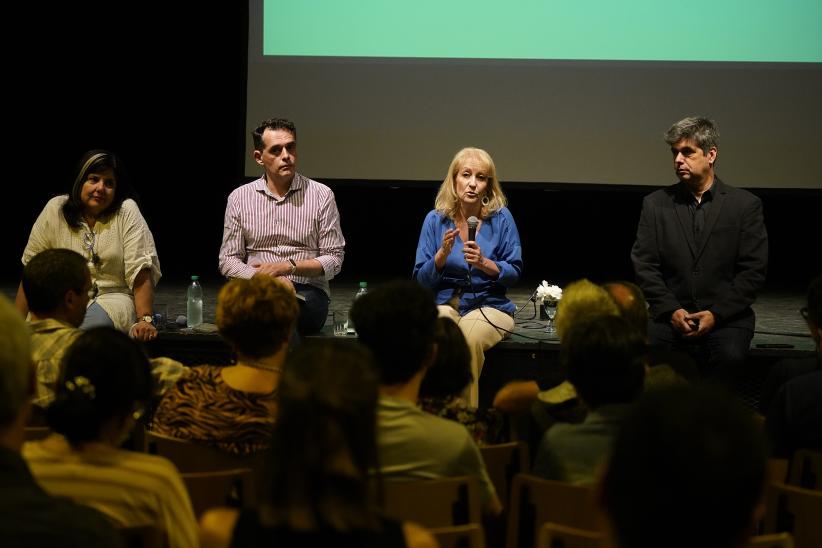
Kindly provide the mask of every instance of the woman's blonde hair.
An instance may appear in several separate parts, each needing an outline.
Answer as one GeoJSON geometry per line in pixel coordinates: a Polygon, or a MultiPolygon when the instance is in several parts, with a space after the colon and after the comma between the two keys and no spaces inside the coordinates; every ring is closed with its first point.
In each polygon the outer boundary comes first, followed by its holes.
{"type": "Polygon", "coordinates": [[[298,316],[299,310],[294,292],[281,281],[267,276],[256,276],[250,279],[234,279],[225,284],[219,292],[216,314],[216,324],[221,334],[238,351],[253,358],[261,358],[276,353],[288,339],[298,316]]]}
{"type": "Polygon", "coordinates": [[[456,192],[456,175],[468,159],[476,159],[482,164],[487,178],[487,186],[483,198],[483,203],[481,211],[481,218],[486,218],[491,214],[507,205],[507,200],[503,192],[496,174],[495,165],[490,155],[483,149],[467,147],[458,151],[452,160],[445,178],[439,189],[435,201],[435,209],[451,219],[456,220],[459,213],[459,197],[456,192]]]}
{"type": "Polygon", "coordinates": [[[571,283],[565,287],[560,301],[558,305],[555,321],[555,325],[561,344],[575,326],[595,318],[605,316],[620,316],[620,311],[616,304],[607,291],[600,286],[593,283],[586,279],[582,279],[571,283]]]}

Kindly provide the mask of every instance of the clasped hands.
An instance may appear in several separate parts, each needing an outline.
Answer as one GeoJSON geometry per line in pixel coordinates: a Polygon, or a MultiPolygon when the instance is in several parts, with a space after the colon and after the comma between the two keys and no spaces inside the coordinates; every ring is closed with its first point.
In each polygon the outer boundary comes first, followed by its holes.
{"type": "Polygon", "coordinates": [[[286,276],[291,274],[292,267],[291,263],[287,261],[281,261],[277,262],[269,262],[252,265],[256,270],[254,276],[263,275],[267,275],[272,277],[286,285],[292,292],[296,292],[292,281],[286,277],[286,276]]]}
{"type": "Polygon", "coordinates": [[[715,325],[715,318],[712,312],[706,310],[693,313],[689,313],[684,309],[678,309],[671,315],[671,326],[685,338],[697,338],[705,335],[713,329],[715,325]]]}

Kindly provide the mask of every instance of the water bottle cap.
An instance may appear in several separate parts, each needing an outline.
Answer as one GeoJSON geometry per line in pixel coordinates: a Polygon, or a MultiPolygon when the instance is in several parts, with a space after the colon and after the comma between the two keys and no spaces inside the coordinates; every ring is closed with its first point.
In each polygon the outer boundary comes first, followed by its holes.
{"type": "Polygon", "coordinates": [[[359,283],[359,287],[362,288],[367,288],[367,282],[363,281],[360,281],[359,283]]]}
{"type": "Polygon", "coordinates": [[[192,281],[197,281],[199,280],[199,276],[195,275],[192,275],[191,278],[192,281]]]}

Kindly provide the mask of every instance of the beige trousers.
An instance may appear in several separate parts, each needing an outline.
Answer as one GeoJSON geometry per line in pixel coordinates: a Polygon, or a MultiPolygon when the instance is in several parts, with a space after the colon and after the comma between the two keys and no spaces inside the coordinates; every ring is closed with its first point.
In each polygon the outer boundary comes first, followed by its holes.
{"type": "Polygon", "coordinates": [[[479,403],[478,385],[484,362],[484,351],[492,347],[505,338],[510,334],[494,327],[486,320],[483,314],[496,326],[509,331],[513,330],[514,320],[511,315],[494,308],[484,307],[470,311],[464,316],[460,316],[455,309],[447,305],[438,305],[439,317],[446,317],[457,323],[465,337],[471,354],[471,368],[474,379],[467,391],[468,404],[476,408],[479,403]]]}

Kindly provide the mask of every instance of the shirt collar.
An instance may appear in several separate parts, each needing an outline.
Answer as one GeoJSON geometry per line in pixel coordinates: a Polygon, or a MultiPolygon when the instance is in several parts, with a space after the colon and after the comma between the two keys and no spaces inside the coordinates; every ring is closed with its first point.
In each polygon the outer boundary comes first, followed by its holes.
{"type": "MultiPolygon", "coordinates": [[[[284,199],[292,193],[297,191],[302,190],[306,187],[306,182],[304,177],[300,173],[295,173],[294,177],[288,191],[281,199],[284,199]]],[[[265,174],[254,182],[254,189],[257,191],[262,192],[275,199],[279,199],[269,190],[265,176],[265,174]]]]}

